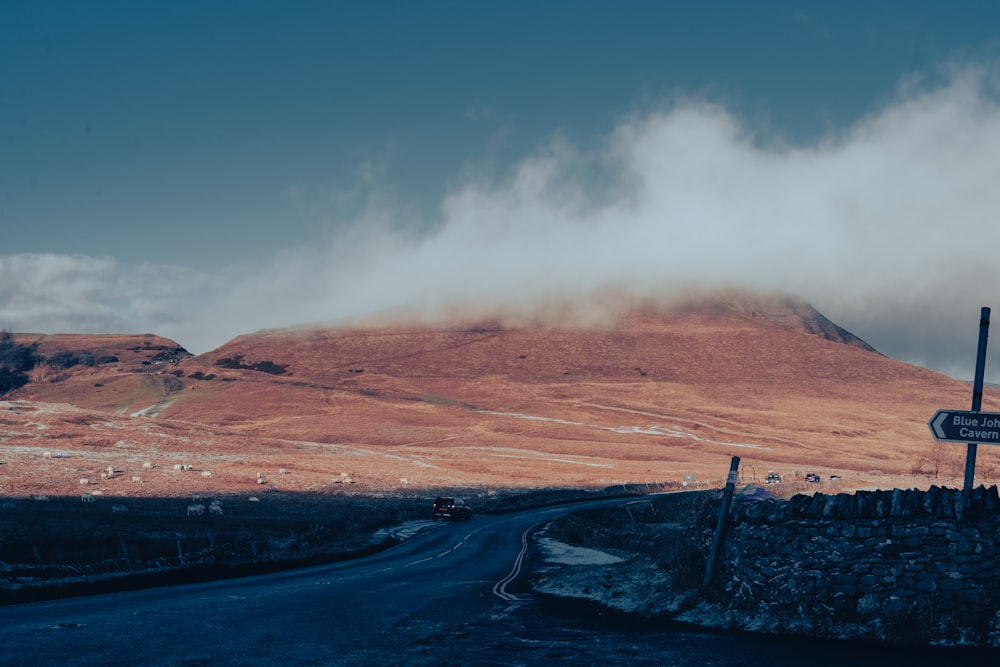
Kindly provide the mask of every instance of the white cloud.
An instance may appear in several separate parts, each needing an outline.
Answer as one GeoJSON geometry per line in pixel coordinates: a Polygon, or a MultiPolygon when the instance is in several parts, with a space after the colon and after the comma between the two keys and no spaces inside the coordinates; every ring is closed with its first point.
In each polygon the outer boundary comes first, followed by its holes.
{"type": "Polygon", "coordinates": [[[0,257],[0,327],[10,331],[31,332],[120,330],[128,325],[107,303],[115,298],[115,263],[112,259],[69,255],[36,254],[0,257]]]}
{"type": "Polygon", "coordinates": [[[16,330],[146,330],[170,336],[194,351],[203,351],[243,332],[304,322],[341,322],[402,307],[440,314],[457,304],[488,311],[592,295],[611,287],[641,298],[692,283],[775,288],[802,295],[833,319],[888,354],[960,376],[971,376],[980,305],[989,305],[1000,285],[1000,227],[995,220],[1000,207],[1000,114],[995,83],[983,69],[954,69],[946,84],[930,90],[911,80],[893,103],[841,133],[803,147],[761,142],[752,128],[720,107],[696,101],[678,101],[654,113],[625,117],[594,153],[583,153],[562,136],[513,167],[503,182],[471,181],[453,190],[442,203],[441,221],[421,234],[376,196],[368,210],[324,247],[283,249],[266,266],[234,265],[214,276],[174,267],[129,267],[109,259],[45,255],[0,257],[0,326],[16,330]]]}
{"type": "Polygon", "coordinates": [[[225,291],[216,278],[182,267],[148,264],[137,266],[125,265],[112,258],[98,258],[80,255],[22,254],[0,258],[0,328],[18,332],[49,333],[96,333],[100,332],[153,333],[168,336],[181,336],[196,329],[188,319],[196,312],[199,317],[204,314],[200,306],[207,296],[225,291]]]}

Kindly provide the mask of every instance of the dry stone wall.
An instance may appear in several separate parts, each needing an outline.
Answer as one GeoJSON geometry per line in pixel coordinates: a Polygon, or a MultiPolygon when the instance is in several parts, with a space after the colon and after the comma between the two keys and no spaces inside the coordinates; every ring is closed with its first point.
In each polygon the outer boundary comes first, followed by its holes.
{"type": "Polygon", "coordinates": [[[1000,563],[997,546],[1000,536],[1000,498],[995,487],[976,489],[965,498],[961,491],[932,487],[926,491],[901,489],[833,495],[797,495],[787,501],[737,502],[732,507],[718,579],[720,597],[735,617],[741,614],[747,625],[772,631],[839,637],[857,637],[891,641],[1000,647],[1000,563]]]}

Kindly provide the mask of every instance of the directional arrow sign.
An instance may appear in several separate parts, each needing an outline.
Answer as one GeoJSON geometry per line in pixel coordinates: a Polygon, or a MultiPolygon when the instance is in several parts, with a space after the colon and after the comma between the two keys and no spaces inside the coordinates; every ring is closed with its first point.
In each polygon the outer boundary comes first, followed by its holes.
{"type": "Polygon", "coordinates": [[[935,439],[942,441],[985,444],[1000,444],[1000,413],[992,413],[965,411],[938,410],[928,423],[930,429],[935,439]]]}

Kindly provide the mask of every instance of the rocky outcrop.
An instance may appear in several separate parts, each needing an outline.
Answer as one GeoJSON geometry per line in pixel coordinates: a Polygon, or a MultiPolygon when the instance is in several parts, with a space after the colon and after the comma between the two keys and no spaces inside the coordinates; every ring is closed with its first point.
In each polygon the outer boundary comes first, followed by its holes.
{"type": "Polygon", "coordinates": [[[771,322],[787,328],[818,336],[823,339],[859,348],[867,351],[876,352],[875,348],[854,334],[830,320],[805,300],[793,295],[780,293],[762,294],[747,292],[731,291],[716,297],[719,309],[771,322]]]}

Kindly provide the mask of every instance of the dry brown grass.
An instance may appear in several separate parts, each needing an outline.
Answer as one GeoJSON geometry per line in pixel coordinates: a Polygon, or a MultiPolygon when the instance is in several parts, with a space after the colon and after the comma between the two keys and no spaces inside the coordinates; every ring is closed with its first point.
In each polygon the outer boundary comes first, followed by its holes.
{"type": "MultiPolygon", "coordinates": [[[[937,408],[964,408],[971,399],[967,384],[857,348],[806,333],[801,314],[770,304],[757,310],[751,306],[631,311],[612,328],[590,329],[552,325],[517,328],[494,324],[445,327],[401,326],[371,329],[268,331],[239,338],[213,352],[176,363],[148,363],[146,348],[173,344],[162,339],[67,336],[41,339],[48,349],[95,349],[121,357],[121,363],[69,370],[56,376],[44,368],[0,410],[0,496],[73,495],[96,490],[108,497],[179,497],[199,493],[254,495],[285,491],[319,494],[375,495],[448,488],[604,487],[618,484],[678,482],[693,475],[701,484],[721,485],[732,456],[741,456],[743,481],[760,481],[769,470],[781,472],[795,491],[806,472],[841,476],[836,488],[961,485],[965,446],[933,443],[925,423],[937,408]],[[220,365],[226,358],[246,367],[266,363],[287,369],[281,375],[220,365]],[[100,471],[110,466],[121,473],[102,481],[100,471]],[[192,465],[193,471],[174,471],[174,464],[192,465]]],[[[1000,472],[996,448],[980,447],[978,483],[994,483],[1000,472]]],[[[997,410],[996,400],[987,395],[983,410],[997,410]]]]}

